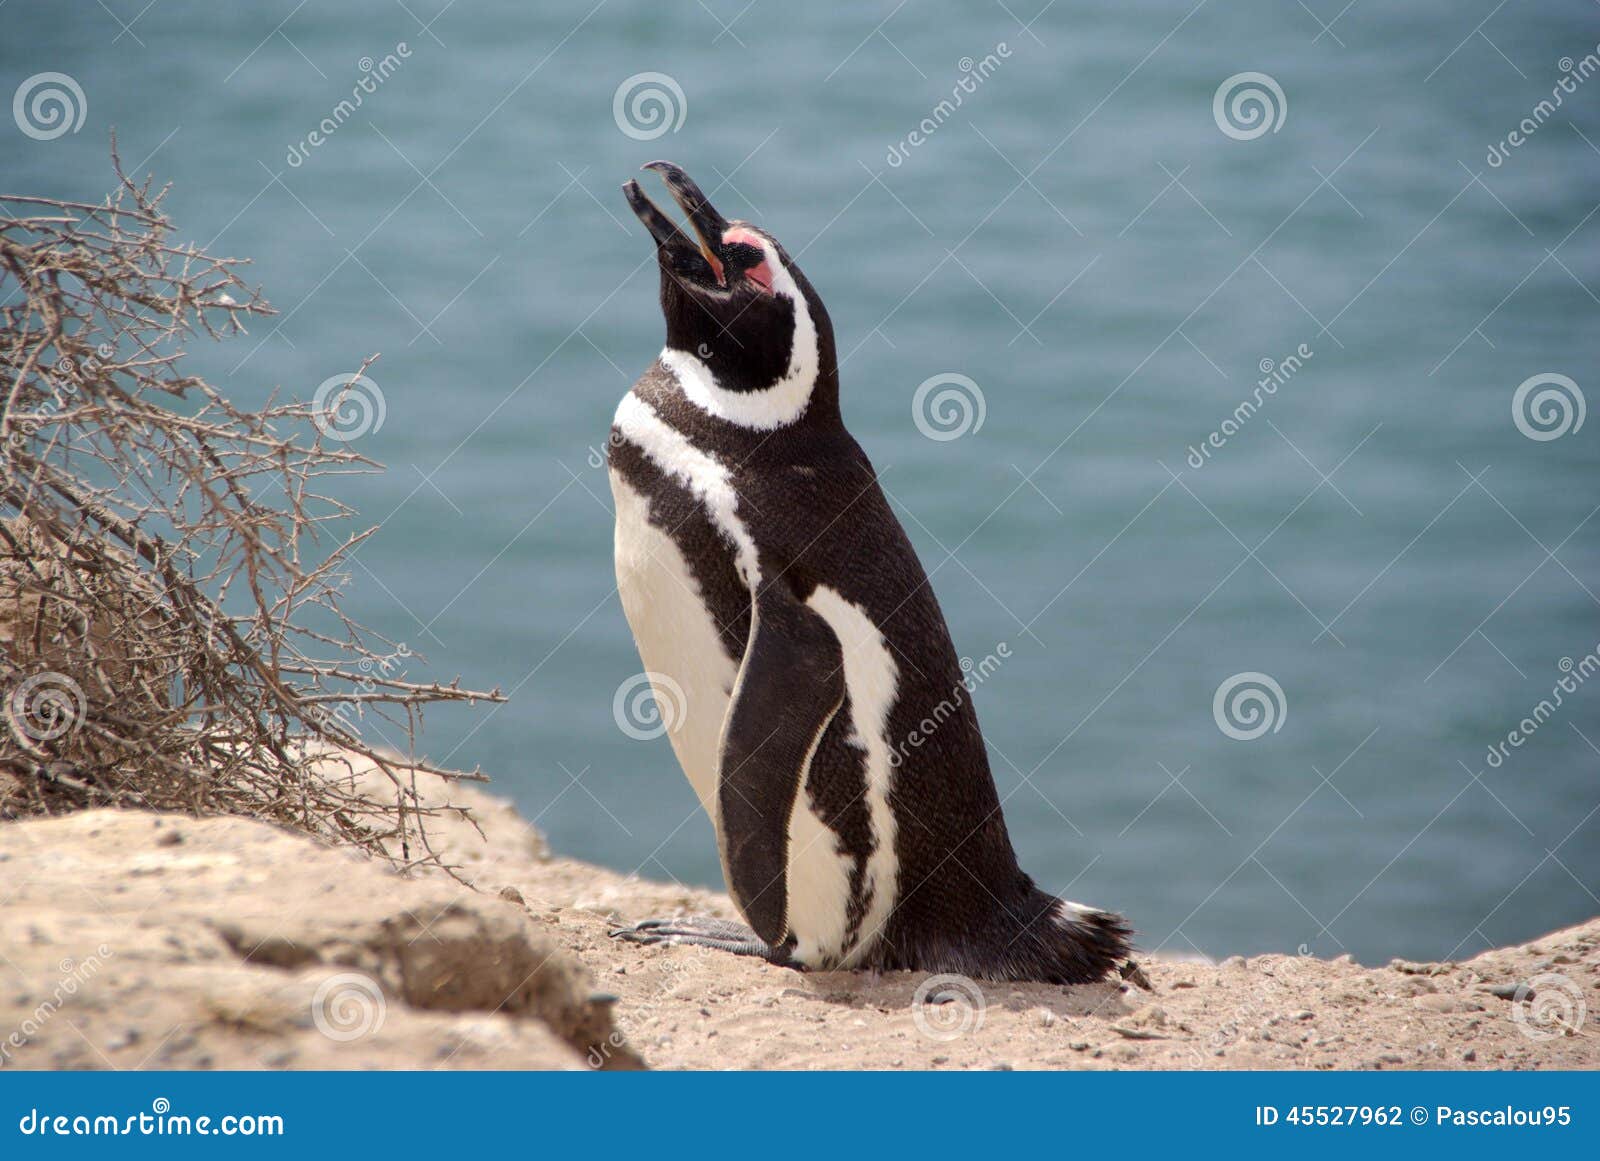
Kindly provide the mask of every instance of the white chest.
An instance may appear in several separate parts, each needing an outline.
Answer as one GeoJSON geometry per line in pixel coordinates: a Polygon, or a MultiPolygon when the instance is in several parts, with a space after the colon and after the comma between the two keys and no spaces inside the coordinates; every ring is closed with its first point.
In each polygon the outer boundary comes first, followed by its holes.
{"type": "Polygon", "coordinates": [[[716,823],[718,816],[716,786],[720,735],[738,667],[724,652],[717,626],[684,555],[672,538],[649,520],[649,501],[614,471],[610,475],[616,511],[615,564],[620,599],[646,671],[650,673],[658,706],[669,724],[668,736],[677,758],[708,816],[716,823]]]}

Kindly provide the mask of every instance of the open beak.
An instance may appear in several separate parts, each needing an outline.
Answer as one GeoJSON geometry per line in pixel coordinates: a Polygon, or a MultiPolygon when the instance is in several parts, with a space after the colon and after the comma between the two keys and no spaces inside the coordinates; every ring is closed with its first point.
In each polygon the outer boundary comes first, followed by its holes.
{"type": "Polygon", "coordinates": [[[637,182],[631,179],[622,186],[630,206],[661,248],[683,247],[696,249],[704,259],[719,286],[726,286],[724,265],[719,255],[724,231],[728,228],[728,222],[714,209],[698,186],[678,165],[665,161],[652,161],[641,168],[660,173],[674,200],[686,215],[697,237],[697,242],[691,242],[671,219],[662,213],[643,192],[637,182]]]}

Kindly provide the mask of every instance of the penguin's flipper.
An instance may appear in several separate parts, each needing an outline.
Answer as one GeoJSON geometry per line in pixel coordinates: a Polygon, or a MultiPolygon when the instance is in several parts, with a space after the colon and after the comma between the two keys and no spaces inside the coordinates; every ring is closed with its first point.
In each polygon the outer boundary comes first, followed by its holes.
{"type": "Polygon", "coordinates": [[[773,946],[782,944],[788,932],[787,873],[790,817],[818,743],[845,697],[842,648],[830,625],[780,583],[770,583],[754,595],[751,633],[723,727],[718,776],[719,842],[725,879],[734,902],[760,939],[773,946]]]}

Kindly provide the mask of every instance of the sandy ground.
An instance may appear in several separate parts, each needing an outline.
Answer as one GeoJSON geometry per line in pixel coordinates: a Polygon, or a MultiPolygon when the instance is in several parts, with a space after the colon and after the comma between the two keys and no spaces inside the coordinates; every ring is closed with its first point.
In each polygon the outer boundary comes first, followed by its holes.
{"type": "Polygon", "coordinates": [[[631,878],[571,860],[539,856],[544,846],[509,805],[490,799],[478,813],[489,842],[476,842],[452,824],[437,836],[467,875],[489,890],[513,887],[554,935],[595,973],[598,987],[617,995],[616,1022],[653,1068],[1169,1069],[1600,1068],[1600,919],[1458,963],[1362,967],[1351,961],[1275,955],[1210,962],[1141,959],[1153,993],[1118,982],[1074,987],[954,981],[941,1004],[913,1003],[926,974],[840,972],[808,974],[692,947],[643,947],[607,938],[613,922],[681,914],[737,915],[726,895],[631,878]],[[1495,995],[1532,981],[1535,993],[1520,1002],[1495,995]]]}
{"type": "Polygon", "coordinates": [[[471,787],[451,787],[450,800],[471,806],[486,837],[462,821],[435,823],[434,846],[476,890],[434,872],[403,878],[361,859],[255,823],[98,812],[0,827],[0,1058],[23,1067],[626,1067],[636,1051],[651,1068],[1090,1068],[1600,1068],[1600,919],[1462,962],[1364,968],[1349,961],[1278,955],[1210,962],[1143,960],[1153,993],[1118,982],[1068,988],[959,980],[931,981],[914,973],[803,973],[691,947],[640,947],[607,937],[615,922],[688,913],[736,917],[726,896],[632,878],[549,854],[541,837],[507,804],[471,787]],[[84,970],[88,956],[101,960],[94,975],[60,999],[61,981],[84,970]],[[23,1048],[7,1048],[6,1034],[31,1022],[23,1048]],[[55,995],[58,1006],[39,1021],[39,1004],[55,995]]]}

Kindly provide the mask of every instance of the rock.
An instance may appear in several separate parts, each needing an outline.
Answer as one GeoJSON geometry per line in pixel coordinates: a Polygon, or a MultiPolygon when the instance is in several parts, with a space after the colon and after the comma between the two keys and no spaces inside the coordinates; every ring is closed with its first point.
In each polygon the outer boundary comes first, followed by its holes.
{"type": "MultiPolygon", "coordinates": [[[[294,1051],[297,1068],[463,1066],[456,1013],[475,1012],[498,1030],[497,1066],[530,1068],[637,1067],[640,1061],[613,1026],[609,1004],[591,1001],[586,971],[524,914],[442,877],[403,878],[376,861],[263,823],[233,818],[197,819],[97,810],[0,826],[9,892],[0,904],[0,946],[25,977],[53,987],[68,973],[77,980],[60,1019],[43,1021],[14,1059],[21,1068],[47,1061],[83,1036],[93,1045],[95,1066],[137,1067],[153,1044],[162,1046],[152,1064],[168,1067],[258,1068],[266,1051],[294,1051]]],[[[17,1027],[33,1010],[0,999],[0,1027],[17,1027]]]]}
{"type": "Polygon", "coordinates": [[[1450,965],[1430,962],[1416,962],[1394,959],[1390,961],[1389,967],[1404,974],[1413,975],[1437,975],[1447,973],[1450,969],[1450,965]]]}
{"type": "Polygon", "coordinates": [[[1225,970],[1243,970],[1247,968],[1247,962],[1245,958],[1241,956],[1235,955],[1224,959],[1219,966],[1225,970]]]}
{"type": "Polygon", "coordinates": [[[502,887],[498,894],[501,899],[515,904],[525,906],[525,899],[517,888],[513,886],[508,885],[502,887]]]}
{"type": "Polygon", "coordinates": [[[1119,1025],[1110,1025],[1110,1030],[1126,1039],[1135,1040],[1155,1040],[1168,1039],[1164,1034],[1146,1029],[1119,1025]]]}
{"type": "Polygon", "coordinates": [[[1522,946],[1495,949],[1443,971],[1403,971],[1294,956],[1234,957],[1227,968],[1197,959],[1144,958],[1159,996],[1122,991],[1116,978],[1078,988],[982,981],[989,1017],[947,1044],[928,1040],[908,1004],[923,974],[888,970],[808,973],[688,947],[643,947],[608,939],[606,916],[736,915],[726,895],[626,876],[564,858],[535,862],[527,850],[529,828],[501,801],[459,784],[440,793],[471,810],[483,833],[447,812],[429,824],[436,855],[487,892],[471,892],[426,866],[401,879],[367,860],[242,822],[102,814],[38,821],[49,842],[9,840],[42,832],[0,826],[0,951],[23,968],[19,975],[0,962],[0,1035],[52,997],[65,960],[89,964],[103,930],[117,935],[88,984],[19,1052],[0,1039],[4,1066],[61,1068],[148,1067],[492,1068],[619,1066],[642,1044],[655,1064],[676,1069],[985,1068],[995,1063],[1024,1068],[1600,1068],[1600,1038],[1581,1035],[1535,1040],[1476,984],[1531,979],[1540,960],[1559,966],[1593,1014],[1600,1011],[1600,920],[1522,946]],[[343,1007],[356,1018],[355,1037],[335,1041],[320,1028],[343,1007]],[[481,1005],[498,991],[516,997],[502,1011],[481,1005]],[[504,884],[515,884],[526,902],[499,898],[504,884]],[[317,1009],[316,993],[326,985],[337,998],[317,1009]],[[103,916],[85,891],[94,891],[112,911],[103,916]],[[514,987],[537,966],[526,993],[514,987]]]}
{"type": "Polygon", "coordinates": [[[1442,1013],[1457,1013],[1483,1010],[1483,1005],[1469,997],[1444,993],[1421,994],[1412,999],[1413,1005],[1424,1010],[1442,1013]]]}
{"type": "Polygon", "coordinates": [[[1129,1016],[1126,1022],[1129,1026],[1136,1028],[1156,1029],[1165,1028],[1168,1024],[1168,1016],[1164,1009],[1154,1004],[1147,1004],[1137,1010],[1129,1016]]]}

